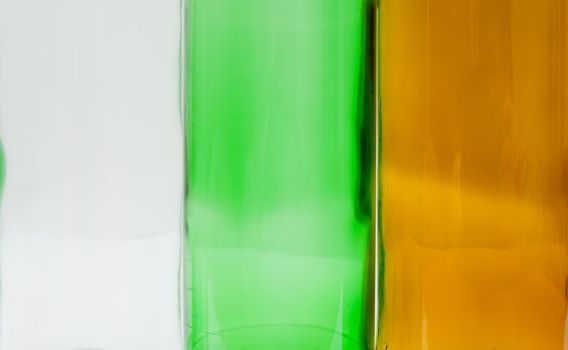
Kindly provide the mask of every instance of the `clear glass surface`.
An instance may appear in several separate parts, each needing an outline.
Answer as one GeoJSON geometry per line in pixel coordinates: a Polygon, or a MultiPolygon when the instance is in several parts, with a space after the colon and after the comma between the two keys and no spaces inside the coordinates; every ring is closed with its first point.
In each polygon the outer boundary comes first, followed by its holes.
{"type": "Polygon", "coordinates": [[[0,137],[4,151],[1,169],[5,175],[0,214],[1,297],[0,316],[0,348],[4,350],[173,350],[182,348],[182,330],[180,326],[179,287],[183,192],[183,135],[180,108],[180,66],[181,6],[179,0],[49,0],[0,0],[0,137]]]}

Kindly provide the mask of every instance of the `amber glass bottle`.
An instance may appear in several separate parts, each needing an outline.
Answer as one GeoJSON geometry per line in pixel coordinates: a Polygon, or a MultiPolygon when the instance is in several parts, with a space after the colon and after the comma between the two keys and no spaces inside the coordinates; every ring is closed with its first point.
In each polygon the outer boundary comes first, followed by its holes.
{"type": "Polygon", "coordinates": [[[563,350],[565,345],[567,254],[567,221],[568,71],[568,4],[564,0],[383,0],[380,8],[382,151],[382,221],[385,255],[385,281],[379,349],[480,350],[563,350]]]}

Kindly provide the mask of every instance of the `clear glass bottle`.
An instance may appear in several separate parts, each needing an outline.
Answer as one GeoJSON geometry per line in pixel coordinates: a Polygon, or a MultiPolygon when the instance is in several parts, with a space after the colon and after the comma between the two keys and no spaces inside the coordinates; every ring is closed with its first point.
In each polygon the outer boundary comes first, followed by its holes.
{"type": "Polygon", "coordinates": [[[375,53],[376,3],[365,0],[238,0],[194,0],[189,3],[187,40],[188,113],[187,132],[187,220],[188,350],[225,350],[372,349],[374,345],[376,278],[377,139],[375,53]]]}
{"type": "Polygon", "coordinates": [[[0,207],[1,267],[0,348],[4,350],[65,350],[84,349],[117,350],[170,350],[183,348],[179,306],[179,265],[181,256],[184,153],[180,93],[181,4],[179,0],[49,0],[0,0],[0,138],[4,149],[5,181],[0,207]]]}

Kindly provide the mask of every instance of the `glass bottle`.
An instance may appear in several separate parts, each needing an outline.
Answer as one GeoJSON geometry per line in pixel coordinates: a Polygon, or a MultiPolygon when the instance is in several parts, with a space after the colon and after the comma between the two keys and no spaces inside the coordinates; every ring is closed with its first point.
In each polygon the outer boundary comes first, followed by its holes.
{"type": "Polygon", "coordinates": [[[534,349],[563,350],[567,345],[565,328],[567,303],[567,180],[568,119],[566,103],[568,99],[568,6],[565,0],[382,0],[380,13],[381,31],[382,199],[382,221],[385,257],[384,307],[378,349],[478,350],[483,349],[516,350],[534,349]]]}
{"type": "Polygon", "coordinates": [[[4,149],[5,181],[0,207],[1,267],[0,348],[4,350],[170,350],[183,348],[179,296],[179,266],[181,258],[184,151],[179,87],[180,83],[181,8],[179,0],[99,0],[95,1],[53,0],[0,0],[0,138],[4,149]]]}
{"type": "Polygon", "coordinates": [[[188,350],[274,349],[373,349],[375,336],[376,274],[377,143],[375,41],[376,3],[365,0],[290,0],[196,0],[189,2],[187,45],[187,233],[186,255],[188,350]]]}

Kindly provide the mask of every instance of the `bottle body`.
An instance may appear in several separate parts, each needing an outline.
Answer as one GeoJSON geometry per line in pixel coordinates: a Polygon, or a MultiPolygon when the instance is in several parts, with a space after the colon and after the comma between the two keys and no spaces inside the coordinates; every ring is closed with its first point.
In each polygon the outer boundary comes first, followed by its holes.
{"type": "Polygon", "coordinates": [[[565,349],[567,252],[567,228],[566,224],[568,120],[566,105],[568,98],[567,51],[568,9],[564,1],[551,0],[538,2],[524,1],[386,1],[381,4],[382,197],[382,218],[386,257],[384,321],[379,344],[390,348],[443,350],[462,349],[565,349]]]}
{"type": "Polygon", "coordinates": [[[367,270],[373,266],[371,246],[374,225],[375,133],[373,54],[374,6],[367,1],[238,1],[200,1],[190,3],[188,27],[188,117],[187,278],[190,288],[187,296],[189,329],[187,349],[366,349],[373,346],[366,333],[368,288],[374,287],[367,270]]]}
{"type": "Polygon", "coordinates": [[[183,183],[183,135],[179,99],[180,6],[178,1],[28,1],[0,0],[0,136],[4,150],[5,178],[0,214],[2,295],[0,348],[8,350],[95,349],[178,349],[182,346],[178,299],[183,183]]]}

